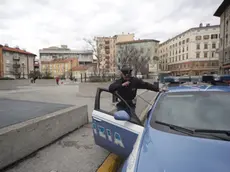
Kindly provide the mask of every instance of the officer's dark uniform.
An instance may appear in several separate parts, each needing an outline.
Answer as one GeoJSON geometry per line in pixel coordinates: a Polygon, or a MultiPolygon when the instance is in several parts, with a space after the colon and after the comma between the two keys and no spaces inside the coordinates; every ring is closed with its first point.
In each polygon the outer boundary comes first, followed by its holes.
{"type": "MultiPolygon", "coordinates": [[[[129,80],[125,80],[125,79],[121,77],[121,78],[117,80],[109,86],[109,90],[110,92],[114,92],[117,91],[117,92],[129,105],[129,106],[134,109],[131,109],[135,111],[136,104],[135,100],[137,92],[137,89],[145,89],[157,92],[159,91],[159,88],[147,82],[145,82],[141,79],[134,77],[129,76],[131,77],[130,78],[129,80]],[[128,86],[122,86],[122,84],[126,82],[127,81],[129,81],[130,82],[128,86]]],[[[122,102],[121,101],[115,106],[117,106],[117,110],[124,110],[128,112],[126,113],[130,113],[130,109],[122,102]]],[[[131,75],[131,69],[124,68],[126,69],[121,70],[122,73],[126,75],[128,75],[126,74],[131,75]]]]}

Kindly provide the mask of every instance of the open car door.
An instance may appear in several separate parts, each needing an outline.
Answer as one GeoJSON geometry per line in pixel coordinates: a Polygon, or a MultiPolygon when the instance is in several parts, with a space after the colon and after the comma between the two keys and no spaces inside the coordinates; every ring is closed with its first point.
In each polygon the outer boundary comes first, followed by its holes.
{"type": "MultiPolygon", "coordinates": [[[[142,133],[144,128],[142,124],[136,115],[134,114],[129,115],[130,119],[123,120],[119,119],[120,120],[115,119],[114,113],[118,113],[120,112],[116,112],[116,110],[115,106],[110,108],[105,109],[100,106],[103,101],[106,97],[101,96],[103,92],[112,96],[113,94],[109,92],[107,89],[99,88],[98,88],[95,100],[95,105],[94,110],[92,114],[92,119],[93,131],[95,142],[98,145],[106,149],[111,152],[116,154],[124,158],[128,157],[132,150],[138,135],[142,133]]],[[[112,103],[112,98],[108,101],[110,102],[104,100],[104,102],[106,102],[111,105],[112,103]]],[[[123,101],[121,97],[117,94],[115,93],[114,95],[119,99],[123,101]]]]}

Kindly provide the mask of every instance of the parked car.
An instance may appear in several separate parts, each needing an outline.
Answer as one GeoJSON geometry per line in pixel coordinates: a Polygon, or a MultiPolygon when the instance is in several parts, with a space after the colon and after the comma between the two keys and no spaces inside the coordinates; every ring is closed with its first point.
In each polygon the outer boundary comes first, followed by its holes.
{"type": "Polygon", "coordinates": [[[119,171],[126,172],[193,172],[230,172],[230,114],[229,116],[230,108],[229,104],[230,100],[230,86],[216,86],[203,83],[201,84],[188,85],[184,84],[179,86],[169,87],[167,92],[159,93],[155,99],[154,103],[147,113],[147,119],[142,123],[136,114],[128,114],[124,111],[112,112],[106,112],[100,108],[100,96],[102,92],[108,92],[108,90],[99,88],[95,100],[95,107],[92,115],[93,131],[95,143],[111,152],[117,154],[126,160],[119,171]]]}

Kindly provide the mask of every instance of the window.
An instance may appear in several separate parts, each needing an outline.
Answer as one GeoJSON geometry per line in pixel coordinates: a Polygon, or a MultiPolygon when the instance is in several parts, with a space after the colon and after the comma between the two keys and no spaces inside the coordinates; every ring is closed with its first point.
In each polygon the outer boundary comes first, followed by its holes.
{"type": "Polygon", "coordinates": [[[197,50],[201,49],[200,48],[200,44],[197,44],[197,50]]]}
{"type": "Polygon", "coordinates": [[[212,58],[216,57],[215,56],[215,52],[210,53],[212,54],[212,58]]]}
{"type": "Polygon", "coordinates": [[[189,38],[187,38],[186,40],[187,44],[189,42],[189,38]]]}
{"type": "Polygon", "coordinates": [[[196,36],[196,40],[201,40],[203,38],[200,36],[196,36]]]}
{"type": "Polygon", "coordinates": [[[216,43],[212,43],[212,49],[215,49],[216,47],[216,43]]]}
{"type": "Polygon", "coordinates": [[[181,42],[179,42],[179,45],[181,45],[181,42]]]}
{"type": "Polygon", "coordinates": [[[185,40],[184,39],[182,43],[185,44],[185,40]]]}
{"type": "MultiPolygon", "coordinates": [[[[184,92],[180,93],[176,93],[170,93],[162,95],[156,105],[151,123],[151,127],[157,127],[155,121],[160,121],[166,123],[175,125],[187,128],[196,129],[201,129],[222,130],[230,130],[230,125],[229,127],[230,120],[230,116],[225,113],[230,111],[229,100],[230,102],[230,93],[224,92],[184,92]]],[[[213,139],[215,137],[209,137],[213,139]]]]}
{"type": "Polygon", "coordinates": [[[186,59],[188,59],[188,52],[186,55],[186,59]]]}
{"type": "Polygon", "coordinates": [[[226,34],[226,45],[228,45],[228,34],[226,34]]]}
{"type": "Polygon", "coordinates": [[[208,57],[208,53],[206,52],[204,52],[204,58],[207,58],[208,57]]]}
{"type": "Polygon", "coordinates": [[[209,39],[209,35],[204,35],[203,38],[204,40],[208,40],[209,39]]]}
{"type": "Polygon", "coordinates": [[[189,51],[189,47],[187,46],[186,50],[187,48],[187,51],[189,51]]]}
{"type": "Polygon", "coordinates": [[[196,58],[200,58],[200,53],[198,51],[196,54],[196,58]]]}
{"type": "Polygon", "coordinates": [[[183,53],[182,58],[184,61],[184,55],[183,53]]]}
{"type": "Polygon", "coordinates": [[[212,34],[211,37],[211,39],[217,39],[218,38],[218,34],[212,34]]]}
{"type": "Polygon", "coordinates": [[[208,49],[208,44],[206,42],[204,45],[204,49],[208,49]]]}
{"type": "Polygon", "coordinates": [[[10,60],[6,60],[6,63],[9,64],[10,62],[10,60]]]}

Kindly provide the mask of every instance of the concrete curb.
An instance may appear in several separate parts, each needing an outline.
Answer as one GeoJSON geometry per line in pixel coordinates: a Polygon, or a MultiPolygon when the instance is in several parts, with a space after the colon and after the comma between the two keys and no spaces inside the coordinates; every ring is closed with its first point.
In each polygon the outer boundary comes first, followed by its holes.
{"type": "Polygon", "coordinates": [[[48,145],[59,138],[68,133],[75,130],[88,123],[88,116],[87,105],[80,107],[75,106],[64,109],[39,117],[20,123],[7,127],[0,129],[0,170],[26,157],[32,153],[35,152],[43,147],[48,145]]]}
{"type": "MultiPolygon", "coordinates": [[[[102,164],[97,171],[98,172],[116,172],[119,168],[121,164],[122,160],[120,157],[113,153],[110,153],[103,163],[102,164]]],[[[140,116],[140,120],[143,121],[146,119],[146,115],[151,106],[152,105],[148,105],[143,111],[140,116]]],[[[151,104],[153,104],[155,100],[156,97],[156,95],[150,103],[151,104]]]]}

